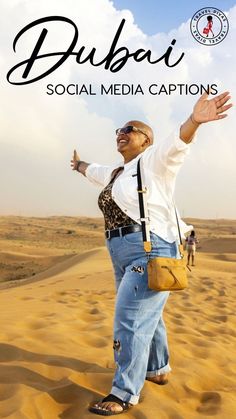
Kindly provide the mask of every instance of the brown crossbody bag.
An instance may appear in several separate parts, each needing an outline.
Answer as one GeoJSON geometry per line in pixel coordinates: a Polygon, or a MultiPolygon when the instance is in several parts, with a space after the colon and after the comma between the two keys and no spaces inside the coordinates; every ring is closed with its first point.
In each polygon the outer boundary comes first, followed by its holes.
{"type": "Polygon", "coordinates": [[[144,249],[148,257],[147,272],[148,270],[148,284],[149,288],[158,291],[166,291],[168,290],[173,291],[185,289],[188,285],[186,261],[184,260],[183,247],[178,218],[176,208],[175,212],[179,236],[179,250],[180,258],[161,257],[149,258],[152,246],[150,238],[149,221],[146,197],[147,188],[142,185],[141,165],[140,158],[137,165],[137,174],[138,192],[140,215],[140,221],[141,221],[144,249]]]}

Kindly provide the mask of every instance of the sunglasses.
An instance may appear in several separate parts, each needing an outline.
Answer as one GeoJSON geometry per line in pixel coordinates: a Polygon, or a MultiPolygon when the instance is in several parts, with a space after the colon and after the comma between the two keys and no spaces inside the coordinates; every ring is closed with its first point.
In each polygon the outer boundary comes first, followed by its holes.
{"type": "Polygon", "coordinates": [[[116,132],[115,130],[117,137],[120,134],[129,134],[131,132],[140,132],[148,138],[149,138],[147,134],[145,132],[138,128],[134,126],[130,126],[132,125],[128,126],[124,126],[126,127],[116,129],[116,132]]]}

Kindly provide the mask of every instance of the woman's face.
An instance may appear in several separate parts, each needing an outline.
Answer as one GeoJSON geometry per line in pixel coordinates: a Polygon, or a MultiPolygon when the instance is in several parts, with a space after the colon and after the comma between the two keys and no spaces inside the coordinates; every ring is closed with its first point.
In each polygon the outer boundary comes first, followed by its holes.
{"type": "Polygon", "coordinates": [[[140,123],[133,121],[129,121],[123,126],[121,130],[117,135],[117,150],[129,161],[131,160],[144,151],[151,143],[151,141],[148,135],[147,129],[145,129],[145,126],[140,123]],[[135,127],[129,132],[123,132],[122,129],[127,127],[135,127]]]}

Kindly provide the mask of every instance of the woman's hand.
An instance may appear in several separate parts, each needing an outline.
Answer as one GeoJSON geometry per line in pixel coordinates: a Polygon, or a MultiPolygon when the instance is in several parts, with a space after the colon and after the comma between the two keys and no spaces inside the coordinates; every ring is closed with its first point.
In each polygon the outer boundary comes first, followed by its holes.
{"type": "Polygon", "coordinates": [[[89,165],[90,164],[83,161],[81,161],[80,157],[77,152],[78,151],[74,150],[73,159],[72,157],[71,164],[72,170],[77,171],[83,175],[86,176],[86,170],[89,165]]]}
{"type": "Polygon", "coordinates": [[[225,92],[209,100],[208,99],[208,94],[206,93],[203,94],[196,103],[193,109],[193,113],[191,115],[187,120],[180,128],[180,138],[187,144],[191,142],[194,135],[197,129],[201,125],[199,124],[222,119],[227,116],[226,111],[234,105],[226,103],[230,100],[229,92],[225,92]]]}
{"type": "Polygon", "coordinates": [[[195,122],[199,124],[222,119],[227,117],[226,111],[234,105],[230,104],[225,104],[230,100],[229,92],[225,92],[209,100],[208,99],[208,94],[204,93],[199,99],[195,105],[193,109],[192,118],[193,122],[195,122]]]}
{"type": "Polygon", "coordinates": [[[73,159],[72,157],[71,164],[72,170],[77,170],[78,168],[78,163],[80,160],[80,158],[76,150],[74,150],[73,159]]]}

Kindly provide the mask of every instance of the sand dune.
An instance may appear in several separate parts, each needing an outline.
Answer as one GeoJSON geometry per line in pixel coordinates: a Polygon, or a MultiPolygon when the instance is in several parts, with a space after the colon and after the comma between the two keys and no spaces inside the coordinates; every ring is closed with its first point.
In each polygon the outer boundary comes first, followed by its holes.
{"type": "MultiPolygon", "coordinates": [[[[115,298],[112,269],[106,249],[101,247],[76,255],[72,255],[30,278],[20,286],[2,289],[0,293],[1,316],[0,321],[0,417],[15,419],[76,419],[96,418],[87,409],[89,402],[100,398],[108,393],[114,371],[112,326],[113,310],[115,298]]],[[[201,240],[196,265],[190,274],[190,285],[188,290],[171,294],[165,310],[165,318],[169,334],[172,372],[168,386],[161,387],[146,381],[139,404],[120,417],[140,419],[196,419],[212,417],[222,419],[233,419],[236,415],[236,384],[235,355],[236,331],[235,326],[236,274],[235,263],[236,259],[235,240],[233,236],[217,239],[224,243],[226,251],[219,250],[216,237],[213,241],[201,240]]],[[[209,238],[205,229],[205,238],[209,238]]]]}
{"type": "MultiPolygon", "coordinates": [[[[0,284],[0,289],[3,289],[23,285],[41,280],[58,275],[62,273],[75,265],[83,262],[83,261],[97,253],[97,249],[92,249],[92,250],[81,253],[83,254],[77,255],[67,256],[55,258],[55,262],[53,266],[37,274],[30,276],[25,279],[18,280],[14,280],[0,284]]],[[[40,257],[39,255],[35,257],[40,257]]]]}

